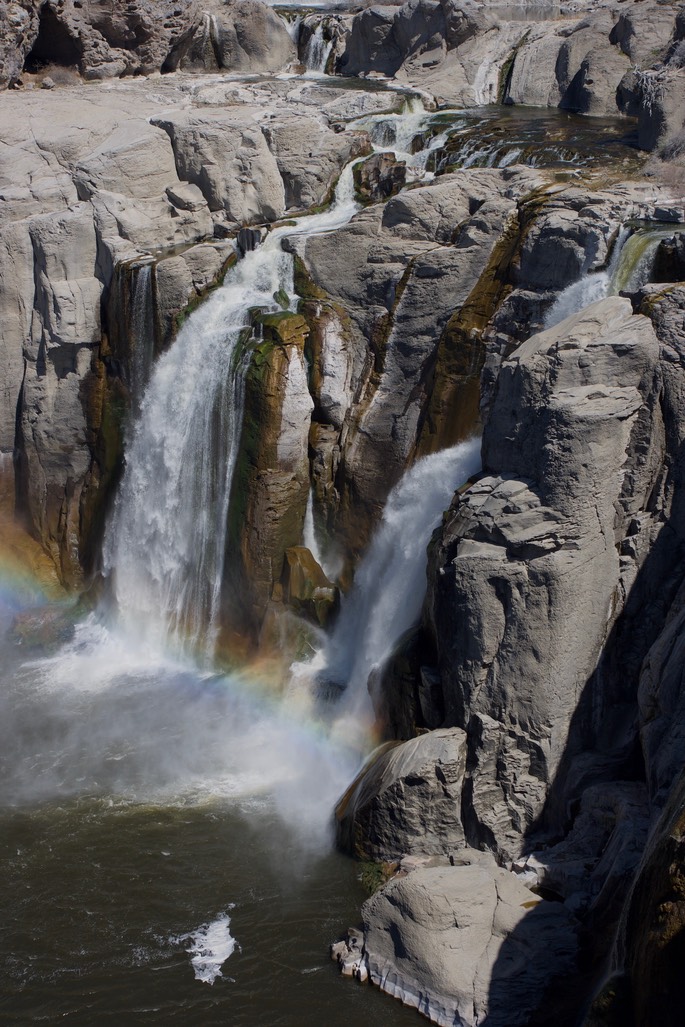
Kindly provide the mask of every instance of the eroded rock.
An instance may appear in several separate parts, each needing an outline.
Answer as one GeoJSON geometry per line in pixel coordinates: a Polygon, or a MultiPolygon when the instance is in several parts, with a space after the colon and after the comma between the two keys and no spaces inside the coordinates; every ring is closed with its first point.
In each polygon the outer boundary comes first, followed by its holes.
{"type": "Polygon", "coordinates": [[[393,880],[366,902],[362,910],[366,957],[371,981],[441,1025],[489,1023],[502,1027],[528,1024],[554,978],[568,973],[574,968],[576,944],[574,919],[561,904],[539,900],[509,872],[486,864],[416,869],[404,878],[393,880]]]}

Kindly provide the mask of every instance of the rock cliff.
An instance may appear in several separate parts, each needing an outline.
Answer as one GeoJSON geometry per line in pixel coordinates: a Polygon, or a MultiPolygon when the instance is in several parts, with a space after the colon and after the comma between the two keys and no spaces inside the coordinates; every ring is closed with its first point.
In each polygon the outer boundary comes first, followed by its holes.
{"type": "Polygon", "coordinates": [[[0,13],[0,122],[0,477],[6,494],[12,453],[17,510],[67,586],[83,587],[96,573],[102,528],[124,460],[125,438],[155,360],[193,310],[270,227],[328,205],[344,168],[355,159],[359,209],[343,228],[284,238],[293,266],[292,295],[274,294],[274,307],[249,310],[240,343],[246,408],[229,511],[222,625],[253,649],[285,608],[322,627],[336,615],[339,593],[303,543],[307,505],[341,567],[338,584],[349,585],[389,494],[412,462],[482,431],[482,474],[460,487],[431,542],[423,617],[373,675],[377,711],[388,745],[374,755],[337,808],[339,842],[359,857],[398,864],[397,875],[363,908],[365,964],[373,981],[441,1023],[572,1023],[587,1008],[588,1024],[644,1023],[650,1008],[668,1025],[682,942],[682,817],[684,580],[685,290],[682,280],[684,13],[672,5],[635,2],[504,16],[473,0],[421,0],[294,22],[253,1],[105,4],[92,0],[16,0],[0,13]],[[434,106],[501,103],[588,114],[600,156],[590,169],[572,164],[561,120],[557,153],[520,147],[450,164],[450,151],[474,125],[434,106]],[[329,70],[366,78],[350,87],[295,73],[320,28],[329,70]],[[610,114],[652,155],[643,178],[639,155],[601,162],[618,129],[610,114]]]}

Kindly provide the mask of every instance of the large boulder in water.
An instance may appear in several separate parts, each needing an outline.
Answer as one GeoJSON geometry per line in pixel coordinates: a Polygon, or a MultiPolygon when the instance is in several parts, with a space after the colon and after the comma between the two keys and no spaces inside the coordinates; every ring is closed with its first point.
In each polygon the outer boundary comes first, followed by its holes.
{"type": "Polygon", "coordinates": [[[495,1027],[522,1027],[529,1024],[555,977],[565,975],[574,969],[576,946],[574,918],[560,903],[539,900],[512,874],[482,860],[479,865],[421,868],[390,882],[366,902],[362,910],[366,958],[371,981],[444,1027],[456,1024],[468,1027],[486,1023],[495,1027]]]}

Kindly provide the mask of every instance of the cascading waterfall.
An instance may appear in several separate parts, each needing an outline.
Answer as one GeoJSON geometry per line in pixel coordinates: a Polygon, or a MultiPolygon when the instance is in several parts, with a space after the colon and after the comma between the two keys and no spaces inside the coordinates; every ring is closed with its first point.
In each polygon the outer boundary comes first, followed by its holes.
{"type": "MultiPolygon", "coordinates": [[[[448,137],[448,131],[434,132],[430,128],[435,115],[427,110],[421,98],[414,96],[406,100],[401,111],[396,113],[365,116],[356,120],[351,127],[367,131],[371,139],[375,152],[394,152],[398,160],[406,162],[410,180],[422,179],[430,181],[434,175],[426,170],[432,154],[444,145],[448,137]],[[433,133],[426,142],[422,137],[429,131],[433,133]]],[[[441,112],[442,118],[456,112],[441,112]]]]}
{"type": "MultiPolygon", "coordinates": [[[[425,593],[428,543],[457,487],[480,469],[480,440],[475,438],[448,449],[421,459],[408,470],[389,495],[383,514],[368,551],[357,570],[352,591],[344,600],[341,612],[333,633],[311,665],[311,669],[323,680],[334,684],[343,690],[335,713],[334,736],[351,742],[359,733],[360,724],[370,730],[374,716],[368,685],[371,672],[384,664],[399,639],[418,619],[425,593]]],[[[301,673],[307,669],[301,665],[295,670],[301,673]]]]}
{"type": "Polygon", "coordinates": [[[224,563],[229,499],[241,428],[246,358],[239,345],[241,333],[250,324],[249,311],[256,306],[276,310],[275,294],[293,295],[293,257],[281,248],[283,237],[330,230],[346,223],[357,209],[351,164],[341,174],[334,204],[326,213],[300,219],[296,225],[275,230],[261,247],[245,255],[221,287],[186,322],[173,346],[157,362],[126,457],[126,469],[104,543],[104,570],[111,575],[116,604],[127,631],[190,651],[204,650],[210,658],[214,648],[224,563]]]}
{"type": "Polygon", "coordinates": [[[310,36],[305,46],[303,54],[303,62],[308,71],[320,74],[325,73],[329,58],[333,48],[334,42],[325,38],[323,22],[319,22],[310,36]]]}
{"type": "Polygon", "coordinates": [[[584,309],[592,303],[611,295],[616,295],[623,291],[634,291],[646,284],[649,280],[659,242],[673,233],[673,226],[667,227],[662,225],[634,230],[629,226],[622,226],[615,241],[608,267],[604,270],[588,273],[562,291],[545,316],[545,328],[551,328],[566,318],[584,309]]]}

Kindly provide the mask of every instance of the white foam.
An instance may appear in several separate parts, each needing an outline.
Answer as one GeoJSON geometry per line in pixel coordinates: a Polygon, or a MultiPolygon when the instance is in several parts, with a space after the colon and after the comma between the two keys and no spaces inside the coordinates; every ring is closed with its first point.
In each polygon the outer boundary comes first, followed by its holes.
{"type": "Polygon", "coordinates": [[[185,936],[181,940],[191,941],[188,949],[196,980],[212,985],[218,977],[222,977],[222,966],[239,946],[235,938],[231,935],[230,928],[231,921],[228,913],[223,913],[213,921],[200,927],[195,931],[185,936]]]}

